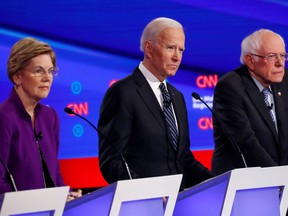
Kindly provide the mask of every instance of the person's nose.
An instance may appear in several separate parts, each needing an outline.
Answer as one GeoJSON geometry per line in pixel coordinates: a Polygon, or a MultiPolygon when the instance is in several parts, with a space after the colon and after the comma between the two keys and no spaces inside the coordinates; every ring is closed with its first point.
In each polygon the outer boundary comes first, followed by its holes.
{"type": "Polygon", "coordinates": [[[282,66],[286,65],[285,64],[285,59],[282,59],[280,55],[278,54],[275,61],[275,65],[279,67],[282,66]]]}
{"type": "Polygon", "coordinates": [[[177,61],[180,61],[182,57],[182,55],[181,51],[180,51],[177,49],[176,48],[173,54],[173,59],[177,61]]]}
{"type": "Polygon", "coordinates": [[[46,70],[42,77],[42,81],[49,81],[53,79],[53,75],[47,71],[46,70]]]}

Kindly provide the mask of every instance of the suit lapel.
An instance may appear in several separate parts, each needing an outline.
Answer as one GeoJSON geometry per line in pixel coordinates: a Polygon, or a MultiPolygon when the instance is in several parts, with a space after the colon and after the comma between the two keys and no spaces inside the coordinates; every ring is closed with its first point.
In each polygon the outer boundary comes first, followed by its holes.
{"type": "MultiPolygon", "coordinates": [[[[165,133],[167,133],[166,128],[166,126],[164,114],[154,93],[146,79],[139,69],[138,70],[138,66],[134,71],[133,75],[135,82],[138,86],[137,90],[140,96],[150,111],[157,120],[159,124],[165,133]]],[[[172,101],[175,114],[176,115],[179,132],[179,143],[183,142],[182,140],[183,138],[182,133],[184,125],[183,121],[179,120],[182,119],[183,114],[182,116],[183,109],[181,106],[182,102],[180,96],[179,98],[179,93],[177,93],[171,85],[167,83],[167,87],[169,92],[171,96],[172,101]]],[[[185,145],[180,145],[177,147],[180,148],[185,145]]],[[[172,148],[173,148],[173,144],[171,143],[170,143],[172,148]]],[[[182,152],[179,149],[178,150],[178,152],[182,152]]]]}
{"type": "Polygon", "coordinates": [[[275,105],[275,110],[277,121],[278,128],[278,132],[279,136],[286,133],[287,132],[282,130],[285,128],[286,128],[285,122],[286,118],[285,113],[285,105],[281,97],[281,90],[279,86],[277,85],[272,85],[272,88],[275,105]]]}
{"type": "Polygon", "coordinates": [[[247,93],[250,98],[251,101],[255,106],[259,113],[262,117],[264,120],[264,121],[268,126],[274,135],[277,141],[278,139],[278,135],[273,121],[266,106],[264,99],[261,92],[260,92],[258,88],[249,74],[244,72],[243,80],[245,84],[247,93]]]}
{"type": "Polygon", "coordinates": [[[277,122],[283,119],[285,119],[285,116],[283,115],[285,111],[284,107],[285,107],[282,100],[281,95],[281,90],[278,86],[272,85],[272,88],[271,86],[273,93],[274,101],[276,105],[275,104],[275,109],[277,120],[277,122]]]}
{"type": "Polygon", "coordinates": [[[137,90],[144,103],[145,103],[147,107],[153,115],[156,118],[160,125],[163,130],[166,131],[166,127],[165,122],[163,117],[161,117],[163,113],[158,101],[154,93],[146,79],[139,69],[138,70],[138,66],[134,71],[133,76],[135,82],[138,86],[138,88],[137,90]]]}
{"type": "Polygon", "coordinates": [[[286,78],[287,70],[286,73],[282,83],[273,84],[272,87],[274,97],[275,105],[275,110],[277,119],[278,131],[280,147],[281,160],[282,158],[281,164],[284,164],[288,162],[285,160],[287,153],[287,133],[288,129],[287,118],[287,109],[288,111],[287,102],[288,101],[287,94],[287,76],[286,78]]]}

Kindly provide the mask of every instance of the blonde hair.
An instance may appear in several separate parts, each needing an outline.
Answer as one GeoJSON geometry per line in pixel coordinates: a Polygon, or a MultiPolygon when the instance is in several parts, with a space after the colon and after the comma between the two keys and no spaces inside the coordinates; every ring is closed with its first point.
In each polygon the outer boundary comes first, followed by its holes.
{"type": "Polygon", "coordinates": [[[30,37],[27,37],[20,40],[14,44],[11,50],[9,58],[7,64],[7,71],[8,77],[13,84],[15,84],[13,80],[13,75],[17,73],[26,67],[30,60],[33,58],[43,54],[48,54],[51,58],[52,63],[55,68],[56,66],[56,56],[53,50],[49,44],[42,42],[30,37]]]}

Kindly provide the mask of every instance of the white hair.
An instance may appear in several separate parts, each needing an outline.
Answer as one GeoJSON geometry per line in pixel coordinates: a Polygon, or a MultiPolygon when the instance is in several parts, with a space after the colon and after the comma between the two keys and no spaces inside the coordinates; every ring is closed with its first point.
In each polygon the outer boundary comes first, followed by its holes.
{"type": "Polygon", "coordinates": [[[266,29],[262,29],[258,30],[249,35],[245,38],[244,39],[241,44],[241,50],[240,61],[242,64],[246,64],[245,60],[244,59],[245,55],[249,54],[250,53],[257,53],[262,45],[262,37],[263,33],[265,33],[269,32],[274,34],[280,38],[285,46],[285,44],[284,40],[281,35],[278,34],[270,30],[266,29]]]}
{"type": "Polygon", "coordinates": [[[181,29],[183,30],[183,28],[181,24],[175,20],[168,18],[164,17],[160,17],[153,20],[149,23],[146,26],[143,31],[140,41],[140,50],[143,51],[144,51],[144,46],[145,42],[151,40],[155,40],[160,32],[168,28],[172,28],[181,29]]]}

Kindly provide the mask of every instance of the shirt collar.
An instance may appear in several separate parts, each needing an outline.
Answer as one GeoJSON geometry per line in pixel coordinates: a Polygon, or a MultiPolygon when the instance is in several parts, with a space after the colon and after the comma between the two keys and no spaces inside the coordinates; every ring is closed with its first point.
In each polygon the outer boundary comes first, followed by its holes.
{"type": "MultiPolygon", "coordinates": [[[[260,82],[251,75],[250,75],[254,81],[260,92],[262,92],[265,87],[260,84],[260,82]]],[[[270,93],[272,93],[271,86],[268,87],[270,93]]]]}
{"type": "MultiPolygon", "coordinates": [[[[143,64],[144,63],[140,62],[139,67],[140,70],[151,86],[158,88],[161,83],[157,78],[157,77],[152,74],[143,64]]],[[[163,81],[163,82],[167,88],[166,81],[166,80],[163,81]]]]}

